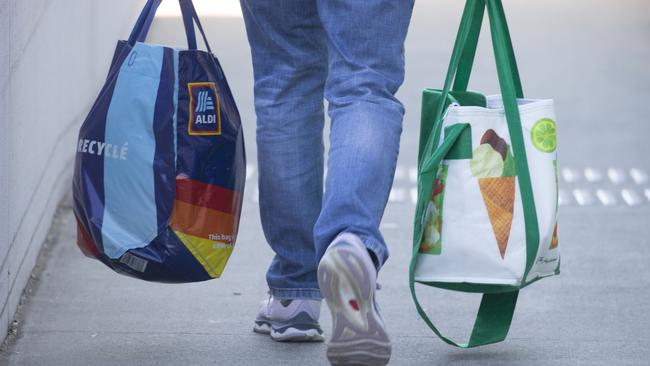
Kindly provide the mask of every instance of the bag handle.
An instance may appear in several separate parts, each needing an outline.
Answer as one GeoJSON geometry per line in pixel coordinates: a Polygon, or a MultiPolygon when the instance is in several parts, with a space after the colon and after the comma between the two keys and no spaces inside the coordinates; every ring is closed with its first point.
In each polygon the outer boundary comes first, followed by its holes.
{"type": "MultiPolygon", "coordinates": [[[[196,50],[197,46],[194,25],[198,27],[208,52],[212,54],[210,46],[198,16],[191,0],[179,0],[186,35],[188,44],[188,49],[192,50],[196,50]]],[[[137,42],[144,42],[146,38],[158,8],[163,0],[148,0],[139,17],[127,42],[132,46],[137,42]]]]}
{"type": "MultiPolygon", "coordinates": [[[[443,102],[438,107],[434,116],[434,132],[425,145],[426,156],[430,155],[440,139],[440,126],[436,127],[440,122],[450,96],[450,91],[467,91],[468,86],[475,57],[487,2],[491,2],[493,0],[467,0],[459,28],[447,74],[441,98],[443,102]]],[[[506,61],[511,65],[517,98],[523,98],[523,90],[515,57],[511,39],[503,11],[502,9],[502,23],[505,27],[503,34],[505,38],[506,61]]]]}
{"type": "Polygon", "coordinates": [[[472,11],[473,13],[468,25],[468,34],[465,46],[463,49],[455,76],[454,84],[452,90],[457,91],[467,91],[469,81],[475,58],[484,17],[485,10],[485,6],[477,2],[467,2],[465,13],[472,11]]]}
{"type": "Polygon", "coordinates": [[[181,9],[186,9],[183,12],[183,16],[185,20],[186,14],[190,14],[191,17],[194,21],[202,37],[205,46],[207,50],[210,54],[213,54],[207,38],[199,18],[192,1],[190,0],[180,0],[181,9]]]}
{"type": "MultiPolygon", "coordinates": [[[[469,32],[465,47],[462,52],[458,68],[454,80],[454,84],[452,90],[457,91],[467,91],[468,86],[475,57],[484,16],[485,5],[479,4],[482,2],[476,2],[473,4],[469,4],[469,6],[475,6],[475,11],[469,25],[469,32]]],[[[521,81],[513,48],[512,43],[505,18],[502,18],[505,28],[504,37],[506,37],[506,42],[505,46],[507,54],[507,62],[512,66],[515,88],[518,98],[523,98],[523,90],[521,81]]]]}
{"type": "MultiPolygon", "coordinates": [[[[451,59],[448,68],[442,93],[439,104],[434,115],[432,133],[429,137],[423,151],[423,157],[431,156],[434,150],[438,145],[440,137],[443,112],[447,107],[453,82],[456,77],[461,61],[461,56],[465,68],[472,65],[476,48],[475,46],[473,52],[471,49],[466,52],[466,46],[471,35],[475,35],[477,45],[479,32],[485,9],[485,0],[467,0],[453,49],[451,59]]],[[[465,71],[466,78],[469,79],[469,72],[465,71]]]]}
{"type": "Polygon", "coordinates": [[[436,112],[434,128],[426,146],[424,157],[420,167],[420,192],[415,223],[413,252],[409,270],[409,283],[412,296],[419,314],[431,329],[446,343],[463,348],[469,348],[503,341],[507,335],[515,309],[518,291],[483,295],[481,303],[470,339],[467,343],[458,343],[442,335],[430,320],[420,305],[416,295],[414,274],[415,266],[421,243],[422,230],[423,204],[427,202],[433,188],[428,185],[422,186],[421,181],[433,181],[438,172],[441,162],[460,135],[459,128],[453,128],[438,147],[442,127],[443,115],[452,86],[452,82],[456,81],[455,86],[461,90],[466,90],[475,54],[484,12],[487,5],[501,92],[503,96],[507,122],[514,154],[517,173],[524,209],[524,217],[526,233],[527,260],[524,281],[532,267],[539,243],[539,233],[537,219],[525,149],[517,98],[523,98],[523,93],[504,11],[500,0],[468,0],[465,9],[452,55],[440,103],[436,112]]]}
{"type": "Polygon", "coordinates": [[[128,43],[132,45],[136,42],[138,37],[142,31],[142,29],[147,21],[151,22],[153,18],[149,18],[149,16],[151,9],[154,4],[154,0],[147,0],[147,1],[136,22],[128,39],[128,43]]]}
{"type": "Polygon", "coordinates": [[[516,85],[519,76],[515,65],[508,61],[512,54],[512,45],[501,0],[487,0],[487,6],[490,17],[490,24],[497,67],[506,117],[513,153],[524,213],[524,220],[526,235],[526,265],[523,277],[523,281],[525,282],[536,258],[539,247],[539,227],[526,151],[523,131],[517,98],[524,98],[518,92],[516,85]]]}
{"type": "MultiPolygon", "coordinates": [[[[128,42],[131,46],[134,46],[136,42],[144,42],[148,33],[158,8],[161,4],[163,0],[148,0],[139,17],[129,37],[128,42]]],[[[192,20],[191,22],[191,17],[188,17],[183,14],[183,18],[188,44],[188,49],[196,49],[196,43],[194,30],[192,20]]],[[[183,8],[181,8],[182,12],[183,8]]]]}

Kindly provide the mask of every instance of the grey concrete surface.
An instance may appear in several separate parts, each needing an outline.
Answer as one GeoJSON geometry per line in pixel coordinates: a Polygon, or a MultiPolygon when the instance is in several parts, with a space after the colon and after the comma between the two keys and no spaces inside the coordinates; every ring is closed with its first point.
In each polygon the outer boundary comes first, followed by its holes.
{"type": "MultiPolygon", "coordinates": [[[[650,77],[646,64],[650,56],[650,5],[645,1],[523,1],[505,0],[525,88],[530,97],[555,97],[557,104],[562,166],[575,170],[579,178],[562,177],[568,197],[576,198],[576,190],[590,191],[595,200],[591,203],[572,200],[561,209],[560,244],[562,250],[562,275],[541,281],[522,292],[510,334],[505,343],[471,350],[456,350],[439,341],[419,318],[410,299],[406,273],[410,248],[413,207],[409,199],[393,201],[387,208],[382,228],[392,256],[379,277],[383,287],[378,296],[394,343],[393,365],[650,365],[650,267],[650,202],[644,195],[650,183],[627,176],[624,181],[605,176],[598,181],[585,177],[583,168],[650,171],[649,155],[650,77]],[[643,200],[629,206],[620,194],[625,189],[636,192],[643,200]],[[597,191],[615,193],[618,204],[606,206],[597,191]]],[[[264,242],[254,197],[255,175],[248,182],[240,234],[235,252],[221,280],[192,285],[167,285],[146,283],[116,275],[99,263],[86,259],[74,245],[75,232],[69,204],[64,205],[19,314],[16,335],[10,338],[0,354],[1,365],[326,365],[324,344],[280,344],[251,331],[253,318],[266,290],[264,272],[272,254],[264,242]]],[[[407,45],[407,80],[400,94],[408,109],[399,165],[404,171],[415,164],[420,89],[441,84],[462,5],[460,1],[418,1],[407,45]]],[[[255,155],[249,51],[240,19],[210,19],[206,25],[231,83],[244,118],[251,164],[255,155]]],[[[479,296],[419,287],[423,303],[442,329],[457,339],[469,334],[479,296]]],[[[497,87],[488,37],[484,37],[471,88],[496,93],[497,87]]],[[[183,43],[180,21],[166,20],[155,25],[153,40],[183,43]]],[[[396,187],[413,187],[407,175],[396,180],[396,187]]],[[[329,313],[323,308],[322,321],[326,333],[330,331],[329,313]]]]}
{"type": "Polygon", "coordinates": [[[73,161],[78,129],[103,82],[117,36],[137,13],[139,5],[130,0],[116,0],[109,3],[83,0],[1,0],[0,5],[0,257],[0,338],[4,338],[39,252],[51,225],[53,215],[60,201],[69,190],[70,165],[73,161]]]}

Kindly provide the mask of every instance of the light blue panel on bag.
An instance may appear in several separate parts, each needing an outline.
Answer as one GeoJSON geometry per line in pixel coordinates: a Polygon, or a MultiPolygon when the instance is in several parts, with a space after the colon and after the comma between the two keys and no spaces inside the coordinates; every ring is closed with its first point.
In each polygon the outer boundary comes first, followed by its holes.
{"type": "Polygon", "coordinates": [[[121,67],[107,116],[105,136],[104,167],[105,205],[102,228],[102,237],[105,254],[114,259],[120,258],[127,250],[146,246],[157,236],[158,232],[153,163],[156,149],[154,130],[154,117],[163,60],[163,47],[137,43],[121,67]]]}

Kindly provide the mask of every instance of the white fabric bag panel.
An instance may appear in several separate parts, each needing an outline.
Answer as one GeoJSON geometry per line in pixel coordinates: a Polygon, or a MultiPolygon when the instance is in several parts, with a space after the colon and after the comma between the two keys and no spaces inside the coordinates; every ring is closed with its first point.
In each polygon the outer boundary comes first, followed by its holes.
{"type": "MultiPolygon", "coordinates": [[[[442,209],[441,254],[419,254],[415,271],[415,281],[430,282],[493,284],[517,286],[522,285],[526,262],[526,242],[524,216],[518,181],[515,185],[515,198],[512,225],[504,258],[502,259],[477,178],[472,175],[469,160],[447,160],[442,163],[449,166],[442,209]]],[[[523,99],[519,101],[526,151],[538,219],[540,242],[536,260],[526,282],[555,273],[559,259],[559,248],[549,249],[557,218],[557,183],[554,162],[557,152],[545,153],[533,146],[531,138],[531,129],[536,122],[545,118],[556,120],[552,100],[531,100],[523,99]]],[[[449,108],[444,118],[443,128],[459,123],[467,123],[471,125],[472,150],[477,148],[485,131],[492,129],[512,147],[502,102],[500,95],[487,98],[487,108],[455,106],[449,108]]]]}

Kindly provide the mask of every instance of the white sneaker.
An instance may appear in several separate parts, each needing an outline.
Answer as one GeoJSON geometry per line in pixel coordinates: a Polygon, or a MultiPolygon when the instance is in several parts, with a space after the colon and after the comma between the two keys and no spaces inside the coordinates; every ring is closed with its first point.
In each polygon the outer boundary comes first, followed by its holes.
{"type": "Polygon", "coordinates": [[[318,322],[320,312],[321,300],[300,300],[278,299],[272,296],[267,300],[262,303],[260,309],[256,318],[253,331],[262,334],[269,334],[273,340],[283,342],[320,342],[324,340],[323,333],[318,322]]]}
{"type": "Polygon", "coordinates": [[[327,357],[332,365],[385,365],[389,362],[391,354],[391,343],[375,300],[377,271],[366,248],[356,235],[345,233],[338,236],[329,247],[320,262],[318,269],[318,279],[321,292],[327,303],[332,315],[332,335],[327,347],[327,357]]]}

